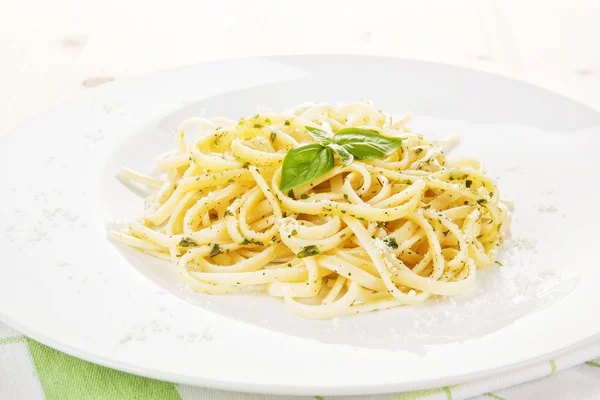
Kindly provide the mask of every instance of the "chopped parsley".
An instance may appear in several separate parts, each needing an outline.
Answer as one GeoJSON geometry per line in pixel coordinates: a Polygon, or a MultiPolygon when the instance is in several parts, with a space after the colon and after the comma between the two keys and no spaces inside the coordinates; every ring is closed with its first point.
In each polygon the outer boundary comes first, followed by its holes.
{"type": "Polygon", "coordinates": [[[236,181],[232,178],[227,181],[229,183],[233,183],[236,181]]]}
{"type": "Polygon", "coordinates": [[[301,258],[313,256],[320,254],[320,252],[317,246],[315,245],[311,245],[304,247],[297,255],[298,258],[301,258]]]}
{"type": "Polygon", "coordinates": [[[288,120],[286,120],[284,124],[284,125],[289,126],[291,125],[291,122],[288,120]]]}
{"type": "Polygon", "coordinates": [[[448,234],[449,232],[449,230],[445,230],[447,231],[442,232],[445,238],[448,234]]]}
{"type": "Polygon", "coordinates": [[[424,150],[422,148],[418,148],[416,149],[415,150],[415,154],[418,155],[424,150]]]}
{"type": "Polygon", "coordinates": [[[378,221],[377,223],[377,227],[382,229],[386,229],[389,223],[388,221],[384,222],[378,221]]]}
{"type": "Polygon", "coordinates": [[[240,244],[243,246],[251,244],[256,245],[264,246],[264,244],[263,242],[252,239],[248,240],[250,239],[245,238],[243,242],[240,244]]]}
{"type": "Polygon", "coordinates": [[[348,195],[347,194],[343,194],[343,198],[346,200],[348,200],[348,195]]]}
{"type": "Polygon", "coordinates": [[[232,216],[234,216],[233,212],[228,209],[225,211],[225,215],[232,216]]]}
{"type": "Polygon", "coordinates": [[[472,184],[472,180],[466,180],[465,183],[466,188],[470,188],[472,184]]]}
{"type": "Polygon", "coordinates": [[[212,247],[210,252],[209,255],[211,258],[216,256],[220,254],[222,251],[220,245],[215,243],[212,247]]]}
{"type": "Polygon", "coordinates": [[[291,188],[288,192],[288,197],[289,197],[294,200],[296,199],[295,196],[294,192],[291,188]]]}
{"type": "Polygon", "coordinates": [[[188,237],[185,237],[181,239],[181,240],[178,244],[179,247],[189,247],[198,246],[198,245],[195,241],[188,237]]]}
{"type": "Polygon", "coordinates": [[[485,199],[481,199],[477,200],[477,203],[480,205],[486,204],[487,202],[487,200],[485,199]]]}
{"type": "Polygon", "coordinates": [[[503,266],[503,264],[498,261],[496,261],[494,262],[500,266],[503,266]]]}
{"type": "Polygon", "coordinates": [[[294,229],[293,231],[292,229],[291,235],[294,236],[298,234],[296,233],[298,233],[296,229],[294,229]]]}
{"type": "Polygon", "coordinates": [[[267,117],[264,121],[265,123],[270,125],[271,124],[271,120],[268,118],[267,117]]]}
{"type": "Polygon", "coordinates": [[[309,196],[306,194],[302,194],[301,197],[301,199],[305,200],[303,199],[308,199],[309,196]]]}
{"type": "Polygon", "coordinates": [[[383,239],[383,242],[389,247],[393,249],[398,249],[398,244],[395,238],[391,237],[387,237],[383,239]]]}
{"type": "Polygon", "coordinates": [[[270,142],[272,143],[276,140],[277,134],[278,133],[272,132],[270,135],[270,142]]]}
{"type": "Polygon", "coordinates": [[[257,129],[259,129],[263,128],[263,125],[261,124],[254,124],[253,127],[257,129]]]}
{"type": "Polygon", "coordinates": [[[219,142],[222,137],[226,132],[225,132],[215,135],[215,139],[213,140],[213,144],[214,146],[218,146],[219,142]]]}

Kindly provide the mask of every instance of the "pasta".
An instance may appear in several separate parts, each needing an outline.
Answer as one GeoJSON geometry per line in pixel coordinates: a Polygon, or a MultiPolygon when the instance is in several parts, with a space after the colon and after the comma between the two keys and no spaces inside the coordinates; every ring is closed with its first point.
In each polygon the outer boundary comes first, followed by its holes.
{"type": "Polygon", "coordinates": [[[470,159],[446,160],[446,153],[456,144],[457,140],[428,141],[405,126],[411,115],[395,119],[378,110],[369,101],[342,105],[306,103],[283,113],[262,113],[237,121],[222,118],[186,120],[177,131],[177,148],[158,157],[159,179],[123,168],[120,178],[153,191],[146,200],[144,217],[128,224],[122,232],[110,231],[109,238],[176,264],[185,283],[195,291],[208,294],[228,294],[258,287],[269,295],[282,298],[291,311],[305,318],[324,319],[418,303],[431,296],[450,296],[465,292],[474,284],[476,269],[493,264],[510,226],[510,214],[495,185],[483,172],[479,163],[470,159]],[[398,141],[397,149],[380,159],[356,159],[347,165],[337,158],[331,169],[312,180],[290,190],[281,191],[282,165],[287,153],[300,143],[317,143],[306,128],[315,127],[330,135],[352,126],[398,141]]]}

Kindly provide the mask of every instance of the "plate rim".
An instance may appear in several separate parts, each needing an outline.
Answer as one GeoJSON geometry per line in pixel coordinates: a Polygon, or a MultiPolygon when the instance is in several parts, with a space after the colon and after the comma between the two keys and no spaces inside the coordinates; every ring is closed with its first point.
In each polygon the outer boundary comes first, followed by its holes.
{"type": "Polygon", "coordinates": [[[398,57],[394,56],[344,53],[309,53],[303,54],[284,53],[273,55],[260,55],[224,58],[199,62],[186,63],[162,69],[147,72],[110,81],[98,86],[74,93],[66,98],[56,101],[45,107],[34,112],[18,121],[15,126],[0,134],[0,140],[12,135],[24,125],[32,120],[52,112],[56,108],[78,101],[81,97],[88,96],[92,93],[96,95],[102,91],[126,84],[158,74],[170,73],[178,70],[222,63],[237,62],[242,62],[251,60],[262,59],[296,58],[341,57],[370,58],[374,59],[431,64],[443,67],[469,71],[473,73],[487,75],[494,78],[504,80],[524,86],[543,91],[578,105],[596,113],[600,113],[598,110],[580,100],[572,98],[553,89],[547,88],[513,77],[503,75],[499,73],[482,70],[471,67],[439,61],[435,61],[419,58],[398,57]]]}
{"type": "Polygon", "coordinates": [[[0,314],[0,322],[5,323],[26,336],[44,345],[76,358],[101,366],[147,378],[173,383],[227,391],[275,395],[315,395],[315,389],[319,395],[336,396],[391,395],[418,390],[426,390],[471,383],[532,366],[544,362],[549,362],[554,359],[573,350],[584,346],[589,342],[600,339],[600,334],[589,336],[576,343],[567,346],[554,352],[504,367],[494,368],[475,373],[443,378],[436,380],[414,381],[409,384],[400,383],[378,384],[358,386],[352,386],[350,390],[334,386],[326,386],[316,389],[306,386],[275,385],[269,384],[244,383],[195,377],[187,375],[174,374],[147,369],[143,369],[125,362],[115,361],[83,351],[78,350],[68,345],[64,345],[50,338],[45,337],[43,333],[34,332],[0,314]]]}

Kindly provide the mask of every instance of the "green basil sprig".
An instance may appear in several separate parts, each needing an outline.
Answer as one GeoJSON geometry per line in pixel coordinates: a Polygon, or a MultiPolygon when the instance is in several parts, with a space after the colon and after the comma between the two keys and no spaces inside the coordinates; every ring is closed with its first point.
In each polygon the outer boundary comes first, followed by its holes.
{"type": "Polygon", "coordinates": [[[391,154],[399,148],[403,139],[383,136],[376,132],[357,128],[346,128],[339,131],[334,135],[335,143],[342,146],[358,160],[373,160],[382,158],[391,154]]]}
{"type": "Polygon", "coordinates": [[[334,168],[334,151],[345,166],[352,163],[354,159],[361,160],[372,160],[382,158],[391,154],[399,148],[402,142],[402,138],[394,138],[383,136],[374,131],[357,128],[344,128],[334,134],[312,127],[306,126],[307,130],[319,144],[299,144],[290,149],[284,158],[280,186],[280,190],[284,191],[295,188],[315,180],[334,168]]]}
{"type": "Polygon", "coordinates": [[[334,167],[334,159],[333,150],[320,144],[300,144],[292,148],[285,156],[282,167],[282,175],[280,185],[280,190],[285,191],[297,187],[312,181],[326,173],[334,167]]]}

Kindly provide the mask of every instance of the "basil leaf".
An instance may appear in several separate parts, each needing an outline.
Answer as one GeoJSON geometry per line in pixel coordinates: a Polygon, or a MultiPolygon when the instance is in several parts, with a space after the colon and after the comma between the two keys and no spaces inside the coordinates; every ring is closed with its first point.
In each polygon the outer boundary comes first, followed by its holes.
{"type": "Polygon", "coordinates": [[[298,144],[288,151],[283,161],[280,186],[280,190],[284,191],[295,188],[312,181],[334,168],[334,161],[333,150],[320,144],[298,144]]]}
{"type": "Polygon", "coordinates": [[[308,126],[305,126],[306,130],[310,133],[313,138],[317,140],[320,144],[326,145],[332,142],[333,136],[331,133],[324,131],[320,129],[308,126]]]}
{"type": "Polygon", "coordinates": [[[337,132],[333,138],[334,142],[342,146],[352,154],[357,160],[371,160],[378,159],[391,154],[399,148],[403,139],[383,136],[374,131],[357,128],[345,128],[337,132]]]}
{"type": "Polygon", "coordinates": [[[340,145],[333,143],[331,143],[327,145],[327,146],[333,149],[338,156],[342,161],[345,166],[351,164],[354,159],[354,156],[344,147],[340,145]]]}

